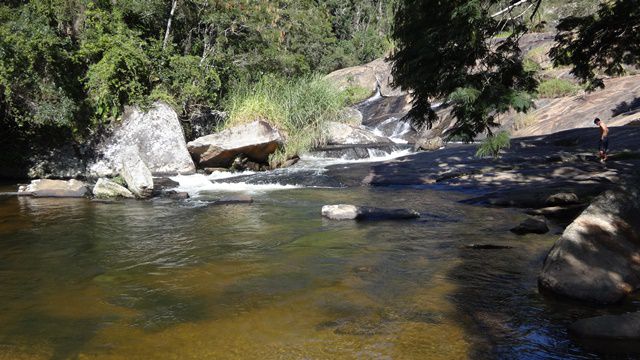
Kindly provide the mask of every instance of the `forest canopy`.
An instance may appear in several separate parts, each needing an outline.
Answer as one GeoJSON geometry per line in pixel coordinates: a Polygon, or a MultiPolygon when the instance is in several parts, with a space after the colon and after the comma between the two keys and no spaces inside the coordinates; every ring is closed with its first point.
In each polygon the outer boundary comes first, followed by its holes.
{"type": "Polygon", "coordinates": [[[200,107],[215,108],[237,82],[255,81],[268,74],[290,77],[329,72],[339,68],[361,64],[382,56],[391,48],[387,35],[390,30],[394,0],[147,0],[143,1],[105,0],[13,0],[0,4],[0,112],[3,126],[39,131],[42,127],[68,128],[81,135],[117,118],[125,105],[148,103],[158,99],[170,102],[183,116],[200,107]]]}

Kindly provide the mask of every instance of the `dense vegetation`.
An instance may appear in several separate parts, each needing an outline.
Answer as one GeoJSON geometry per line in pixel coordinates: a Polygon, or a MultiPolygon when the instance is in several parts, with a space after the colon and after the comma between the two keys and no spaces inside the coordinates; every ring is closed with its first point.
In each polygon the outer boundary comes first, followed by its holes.
{"type": "Polygon", "coordinates": [[[356,1],[338,0],[232,0],[228,1],[186,0],[113,1],[109,0],[15,0],[0,4],[0,112],[5,122],[31,128],[42,126],[67,127],[81,134],[117,117],[125,105],[142,104],[155,99],[163,99],[172,103],[185,114],[197,107],[215,107],[236,82],[257,80],[266,74],[294,77],[316,72],[326,73],[338,68],[359,64],[381,56],[390,47],[386,35],[389,31],[393,0],[356,1]]]}

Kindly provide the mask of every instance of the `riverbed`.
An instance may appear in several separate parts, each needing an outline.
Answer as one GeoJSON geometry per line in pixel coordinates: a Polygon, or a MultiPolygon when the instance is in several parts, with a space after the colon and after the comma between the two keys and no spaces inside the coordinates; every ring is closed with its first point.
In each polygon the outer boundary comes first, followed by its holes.
{"type": "MultiPolygon", "coordinates": [[[[598,359],[602,350],[586,347],[568,335],[565,326],[577,318],[600,314],[606,310],[544,297],[537,290],[536,277],[545,255],[562,229],[554,226],[549,234],[517,236],[508,231],[526,217],[513,209],[490,208],[459,203],[475,194],[410,187],[341,187],[250,184],[244,181],[239,185],[200,187],[202,178],[190,178],[191,199],[180,201],[158,198],[145,201],[128,200],[52,199],[0,195],[0,359],[471,359],[598,359]],[[321,205],[338,203],[415,209],[422,214],[420,220],[371,222],[331,221],[320,217],[321,205]],[[231,194],[249,194],[254,200],[252,204],[214,205],[210,199],[231,194]],[[511,248],[488,250],[466,248],[472,244],[504,245],[511,248]]],[[[637,304],[633,301],[605,311],[621,312],[637,304]]],[[[15,191],[15,183],[0,187],[0,191],[15,191]]]]}

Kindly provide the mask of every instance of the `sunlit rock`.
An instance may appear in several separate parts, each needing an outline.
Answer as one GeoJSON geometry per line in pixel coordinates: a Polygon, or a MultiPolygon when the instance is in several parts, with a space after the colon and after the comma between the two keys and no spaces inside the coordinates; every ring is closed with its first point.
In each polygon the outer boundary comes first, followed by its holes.
{"type": "Polygon", "coordinates": [[[152,175],[150,171],[135,148],[128,148],[121,156],[122,165],[120,174],[125,181],[129,190],[139,198],[146,198],[152,196],[154,187],[152,175]]]}
{"type": "Polygon", "coordinates": [[[87,187],[84,182],[73,179],[67,181],[63,180],[37,179],[36,180],[32,180],[30,184],[25,186],[21,186],[18,191],[18,195],[29,195],[37,197],[82,197],[86,195],[87,191],[87,187]]]}
{"type": "Polygon", "coordinates": [[[102,178],[100,178],[96,183],[92,191],[94,196],[98,198],[112,198],[117,197],[132,198],[134,197],[133,193],[123,186],[112,181],[102,178]]]}
{"type": "Polygon", "coordinates": [[[213,134],[202,137],[188,143],[188,150],[197,163],[199,167],[208,168],[222,167],[226,168],[230,166],[239,154],[243,154],[251,161],[264,164],[268,162],[269,155],[273,154],[281,145],[284,140],[281,134],[267,123],[263,121],[255,121],[251,123],[235,127],[213,134]]]}
{"type": "Polygon", "coordinates": [[[386,209],[371,207],[359,206],[344,204],[339,204],[337,205],[327,205],[323,206],[321,212],[322,216],[326,217],[333,220],[388,220],[411,219],[420,217],[419,213],[413,210],[407,209],[386,209]]]}
{"type": "Polygon", "coordinates": [[[117,126],[109,138],[97,147],[98,159],[89,166],[89,175],[98,177],[113,176],[121,171],[122,158],[127,148],[133,146],[138,148],[140,157],[144,162],[153,175],[161,175],[191,174],[195,172],[195,167],[187,148],[183,131],[176,113],[171,107],[163,103],[158,102],[145,112],[137,107],[130,107],[126,108],[121,124],[117,126]]]}

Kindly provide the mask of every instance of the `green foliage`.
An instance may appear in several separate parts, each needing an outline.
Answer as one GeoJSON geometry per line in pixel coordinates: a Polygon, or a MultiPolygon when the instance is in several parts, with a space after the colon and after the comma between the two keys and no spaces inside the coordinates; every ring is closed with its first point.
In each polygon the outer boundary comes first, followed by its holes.
{"type": "Polygon", "coordinates": [[[174,105],[182,117],[199,108],[215,108],[236,83],[257,81],[266,74],[290,77],[306,76],[313,73],[326,73],[341,67],[356,65],[382,56],[389,48],[388,34],[395,0],[237,0],[221,1],[179,0],[172,19],[171,28],[167,28],[172,1],[162,0],[105,1],[101,0],[26,0],[0,3],[0,112],[6,123],[34,131],[43,126],[56,126],[70,129],[79,134],[90,134],[98,127],[117,118],[126,105],[145,105],[159,99],[174,105]],[[167,44],[163,40],[168,29],[167,44]]]}
{"type": "Polygon", "coordinates": [[[624,74],[624,65],[640,65],[640,33],[636,30],[640,25],[640,7],[637,0],[614,0],[600,3],[597,14],[576,17],[572,16],[561,20],[557,28],[558,32],[555,39],[557,43],[551,51],[551,55],[556,65],[573,65],[572,73],[587,84],[589,90],[605,86],[596,71],[601,69],[606,74],[611,76],[624,74]]]}
{"type": "Polygon", "coordinates": [[[527,30],[523,23],[513,22],[506,28],[510,35],[500,41],[494,39],[503,31],[504,24],[501,20],[491,16],[489,9],[503,2],[490,0],[469,1],[408,0],[401,3],[396,14],[393,36],[398,48],[391,58],[394,62],[393,74],[396,84],[413,91],[414,102],[408,116],[416,123],[431,126],[437,117],[431,106],[432,99],[447,99],[457,120],[450,136],[458,136],[468,141],[472,140],[476,134],[487,131],[498,125],[495,120],[496,115],[510,110],[525,111],[533,105],[533,97],[537,84],[534,73],[525,69],[517,40],[527,30]]]}
{"type": "Polygon", "coordinates": [[[346,105],[353,105],[361,102],[372,96],[373,92],[369,89],[357,85],[348,86],[344,91],[346,99],[345,101],[346,105]]]}
{"type": "Polygon", "coordinates": [[[279,130],[287,137],[286,148],[276,154],[271,158],[271,163],[278,163],[295,155],[303,153],[324,142],[324,133],[327,122],[332,121],[339,121],[346,97],[331,84],[319,76],[303,77],[295,79],[288,79],[271,76],[265,76],[255,84],[242,84],[232,91],[226,105],[229,117],[224,127],[230,127],[258,120],[266,121],[279,130]]]}
{"type": "Polygon", "coordinates": [[[496,159],[500,156],[500,152],[504,149],[510,148],[510,138],[509,133],[505,131],[502,131],[494,135],[490,135],[478,146],[475,156],[481,158],[490,156],[496,159]]]}
{"type": "Polygon", "coordinates": [[[550,79],[541,81],[538,88],[538,93],[541,98],[555,98],[576,95],[581,89],[581,87],[567,80],[561,79],[550,79]]]}

